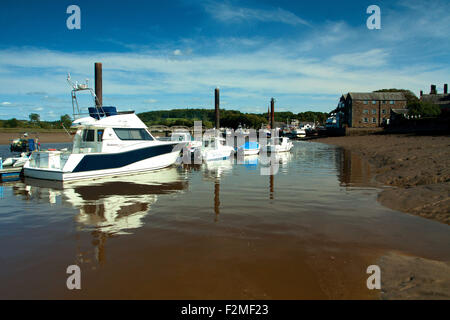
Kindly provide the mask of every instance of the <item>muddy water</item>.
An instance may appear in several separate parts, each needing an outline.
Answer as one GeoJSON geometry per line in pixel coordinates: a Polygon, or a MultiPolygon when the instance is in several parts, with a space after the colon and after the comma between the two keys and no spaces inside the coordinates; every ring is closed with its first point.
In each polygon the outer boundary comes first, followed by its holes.
{"type": "Polygon", "coordinates": [[[366,289],[366,268],[384,254],[393,251],[439,260],[450,260],[450,231],[449,226],[382,207],[376,200],[379,190],[373,185],[370,168],[355,155],[332,146],[298,141],[291,153],[278,157],[279,169],[275,175],[261,175],[267,170],[258,157],[248,158],[244,164],[222,161],[196,166],[174,167],[146,174],[63,184],[29,179],[1,185],[0,230],[0,298],[59,298],[218,299],[265,298],[280,299],[377,298],[379,293],[366,289]],[[82,290],[70,292],[66,287],[66,267],[73,264],[80,265],[82,290]]]}

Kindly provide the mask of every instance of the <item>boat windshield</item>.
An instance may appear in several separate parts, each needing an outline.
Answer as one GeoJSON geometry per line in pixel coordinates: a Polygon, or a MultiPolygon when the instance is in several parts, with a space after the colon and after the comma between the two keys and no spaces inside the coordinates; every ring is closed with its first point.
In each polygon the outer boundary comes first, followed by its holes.
{"type": "Polygon", "coordinates": [[[114,131],[120,140],[143,140],[150,141],[154,140],[152,136],[144,129],[140,129],[120,128],[114,128],[114,131]]]}

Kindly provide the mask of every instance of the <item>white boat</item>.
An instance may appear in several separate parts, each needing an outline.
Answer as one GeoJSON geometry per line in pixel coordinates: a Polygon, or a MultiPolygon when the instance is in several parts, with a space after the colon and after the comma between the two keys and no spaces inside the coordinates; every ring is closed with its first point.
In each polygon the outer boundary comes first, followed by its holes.
{"type": "Polygon", "coordinates": [[[2,165],[4,167],[22,167],[26,162],[29,158],[29,156],[27,153],[23,152],[24,153],[21,153],[20,157],[10,157],[3,160],[2,165]]]}
{"type": "Polygon", "coordinates": [[[293,143],[286,137],[281,137],[276,138],[271,138],[270,143],[263,147],[263,150],[270,152],[278,153],[279,152],[288,152],[292,149],[293,145],[293,143]]]}
{"type": "Polygon", "coordinates": [[[238,155],[250,156],[251,155],[257,155],[260,151],[260,147],[259,143],[255,142],[246,142],[241,146],[237,148],[237,151],[238,155]]]}
{"type": "Polygon", "coordinates": [[[297,127],[292,130],[292,135],[295,137],[303,138],[306,137],[306,130],[302,127],[297,127]]]}
{"type": "Polygon", "coordinates": [[[63,181],[94,178],[98,177],[131,174],[159,169],[170,166],[175,163],[186,142],[164,141],[156,140],[151,134],[144,123],[138,118],[134,112],[117,112],[116,107],[89,107],[89,116],[80,117],[80,113],[76,99],[76,91],[83,90],[90,90],[95,99],[95,94],[91,88],[84,88],[74,85],[72,92],[72,100],[74,107],[74,118],[79,117],[72,123],[72,127],[77,129],[73,142],[72,151],[42,151],[34,152],[24,166],[24,176],[33,178],[63,181]],[[78,109],[75,113],[75,104],[78,109]]]}
{"type": "Polygon", "coordinates": [[[187,150],[190,152],[194,152],[202,146],[202,142],[194,140],[190,133],[187,131],[174,131],[171,135],[170,141],[182,142],[186,142],[187,144],[187,150]]]}
{"type": "Polygon", "coordinates": [[[214,135],[205,135],[203,139],[203,144],[201,150],[201,154],[203,161],[223,160],[228,158],[234,153],[234,148],[226,145],[226,140],[220,136],[214,135]]]}

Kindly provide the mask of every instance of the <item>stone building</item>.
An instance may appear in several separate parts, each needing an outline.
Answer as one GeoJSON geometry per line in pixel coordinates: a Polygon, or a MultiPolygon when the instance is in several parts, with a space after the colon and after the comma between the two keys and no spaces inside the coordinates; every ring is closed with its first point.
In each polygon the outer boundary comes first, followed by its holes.
{"type": "Polygon", "coordinates": [[[376,92],[362,93],[350,92],[347,94],[341,96],[338,106],[334,112],[343,114],[343,125],[355,128],[369,128],[382,126],[390,117],[391,109],[401,109],[406,108],[407,102],[405,95],[401,92],[376,92]]]}

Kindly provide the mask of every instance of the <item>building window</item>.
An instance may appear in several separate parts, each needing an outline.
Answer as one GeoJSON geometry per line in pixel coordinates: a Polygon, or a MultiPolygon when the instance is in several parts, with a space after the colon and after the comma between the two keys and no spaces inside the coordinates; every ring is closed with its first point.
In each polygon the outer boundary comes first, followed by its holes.
{"type": "Polygon", "coordinates": [[[372,104],[375,105],[376,103],[375,99],[374,101],[373,99],[372,104]]]}
{"type": "Polygon", "coordinates": [[[393,101],[392,99],[390,102],[391,105],[394,105],[395,103],[394,99],[393,101]]]}
{"type": "Polygon", "coordinates": [[[382,109],[382,114],[386,114],[386,110],[384,109],[382,109]]]}
{"type": "Polygon", "coordinates": [[[382,104],[386,104],[386,101],[384,100],[383,99],[382,104]]]}
{"type": "Polygon", "coordinates": [[[364,123],[368,123],[368,118],[365,118],[363,119],[364,123]]]}
{"type": "Polygon", "coordinates": [[[367,104],[368,104],[368,100],[367,102],[366,100],[362,103],[367,104]]]}
{"type": "Polygon", "coordinates": [[[372,109],[372,114],[376,114],[376,109],[372,109]]]}
{"type": "Polygon", "coordinates": [[[363,114],[368,114],[369,112],[369,110],[365,109],[363,110],[363,114]]]}
{"type": "Polygon", "coordinates": [[[376,123],[376,118],[372,118],[372,123],[376,123]]]}

